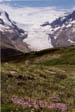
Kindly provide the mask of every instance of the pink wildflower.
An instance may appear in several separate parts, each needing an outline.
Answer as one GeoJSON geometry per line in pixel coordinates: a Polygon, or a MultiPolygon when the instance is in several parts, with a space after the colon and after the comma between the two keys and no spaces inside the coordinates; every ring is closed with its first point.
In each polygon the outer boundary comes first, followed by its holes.
{"type": "Polygon", "coordinates": [[[50,109],[55,109],[55,104],[52,104],[47,107],[50,109]]]}

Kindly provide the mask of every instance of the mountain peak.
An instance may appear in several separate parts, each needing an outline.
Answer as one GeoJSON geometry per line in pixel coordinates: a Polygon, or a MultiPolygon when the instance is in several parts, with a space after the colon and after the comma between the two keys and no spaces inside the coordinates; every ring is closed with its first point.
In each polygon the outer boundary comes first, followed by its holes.
{"type": "Polygon", "coordinates": [[[50,24],[53,28],[60,26],[64,25],[62,24],[66,24],[66,25],[71,22],[75,20],[75,9],[73,12],[65,16],[61,17],[60,17],[54,21],[50,24]]]}
{"type": "Polygon", "coordinates": [[[9,17],[9,14],[5,11],[0,11],[0,20],[3,24],[11,26],[12,25],[11,21],[9,17]]]}

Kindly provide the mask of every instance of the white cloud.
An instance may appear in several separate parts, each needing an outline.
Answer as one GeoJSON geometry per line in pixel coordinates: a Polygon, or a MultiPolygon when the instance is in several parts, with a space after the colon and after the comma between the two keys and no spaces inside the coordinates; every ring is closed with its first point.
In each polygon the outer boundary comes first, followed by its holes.
{"type": "Polygon", "coordinates": [[[4,10],[8,12],[12,20],[16,21],[23,24],[41,24],[47,21],[51,22],[53,20],[57,17],[62,15],[64,12],[65,11],[59,10],[57,11],[55,7],[44,7],[40,8],[42,7],[34,8],[29,7],[21,8],[14,8],[10,6],[6,5],[0,5],[0,10],[4,10]]]}

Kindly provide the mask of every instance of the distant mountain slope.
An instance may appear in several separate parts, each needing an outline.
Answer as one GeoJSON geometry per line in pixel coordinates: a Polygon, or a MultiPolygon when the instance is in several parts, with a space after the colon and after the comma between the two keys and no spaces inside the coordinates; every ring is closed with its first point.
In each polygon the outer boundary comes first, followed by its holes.
{"type": "Polygon", "coordinates": [[[45,27],[50,26],[50,30],[49,37],[51,40],[51,42],[54,47],[65,46],[75,45],[75,11],[73,11],[73,12],[65,16],[60,17],[51,23],[48,22],[42,25],[42,27],[45,27]]]}
{"type": "MultiPolygon", "coordinates": [[[[10,54],[8,53],[8,49],[11,49],[11,50],[13,49],[13,50],[16,50],[17,51],[17,50],[25,53],[25,52],[29,52],[31,50],[28,48],[28,45],[26,43],[23,42],[23,39],[25,39],[27,37],[27,33],[23,29],[20,29],[19,27],[18,28],[15,22],[14,22],[9,18],[9,16],[7,12],[5,12],[4,11],[2,12],[2,11],[0,11],[0,39],[1,41],[0,41],[0,48],[3,49],[3,51],[4,51],[5,48],[5,54],[4,55],[6,54],[6,51],[7,51],[7,54],[10,54]]],[[[4,53],[4,52],[1,52],[4,53]]],[[[1,51],[2,51],[2,50],[1,51]]]]}
{"type": "Polygon", "coordinates": [[[69,14],[66,15],[62,17],[60,17],[54,21],[50,24],[53,28],[64,25],[68,25],[69,24],[73,21],[75,21],[75,10],[69,14]]]}
{"type": "Polygon", "coordinates": [[[24,42],[26,42],[31,46],[29,46],[32,50],[37,51],[44,49],[58,47],[64,46],[68,46],[75,45],[75,11],[73,11],[69,13],[65,13],[63,16],[59,17],[51,23],[49,22],[48,21],[43,24],[39,26],[36,26],[36,24],[32,26],[29,27],[28,31],[28,35],[26,39],[24,39],[24,42]]]}

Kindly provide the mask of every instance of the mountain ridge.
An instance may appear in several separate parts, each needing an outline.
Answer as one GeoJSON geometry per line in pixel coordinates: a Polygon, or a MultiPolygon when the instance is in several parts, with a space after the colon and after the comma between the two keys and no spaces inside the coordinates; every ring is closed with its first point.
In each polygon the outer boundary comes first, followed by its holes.
{"type": "Polygon", "coordinates": [[[60,17],[51,23],[48,22],[42,25],[42,27],[50,26],[51,27],[50,30],[49,36],[51,40],[52,44],[54,47],[65,46],[75,45],[75,35],[74,37],[75,33],[75,9],[74,11],[70,13],[65,16],[60,17]]]}
{"type": "Polygon", "coordinates": [[[7,55],[8,54],[8,50],[6,49],[10,49],[10,47],[12,51],[12,49],[16,51],[17,51],[17,50],[21,52],[28,52],[31,50],[29,49],[27,44],[23,42],[23,39],[27,37],[27,35],[25,31],[17,26],[10,18],[8,13],[4,11],[5,12],[0,12],[0,38],[1,40],[0,45],[1,49],[4,49],[7,50],[7,55]]]}

